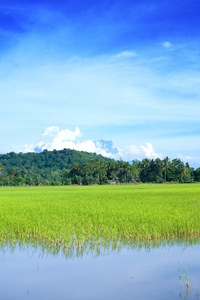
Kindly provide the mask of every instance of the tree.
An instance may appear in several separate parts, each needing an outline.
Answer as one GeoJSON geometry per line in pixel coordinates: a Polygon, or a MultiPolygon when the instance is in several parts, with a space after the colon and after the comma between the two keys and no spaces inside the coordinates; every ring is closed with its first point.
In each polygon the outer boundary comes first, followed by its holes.
{"type": "Polygon", "coordinates": [[[163,163],[164,173],[164,180],[166,184],[167,178],[166,176],[167,172],[167,168],[169,167],[170,163],[170,159],[168,157],[167,155],[167,157],[163,159],[163,163]]]}
{"type": "Polygon", "coordinates": [[[163,163],[161,159],[160,158],[156,158],[154,162],[154,170],[153,168],[154,176],[153,181],[157,182],[158,183],[162,183],[163,181],[163,175],[162,177],[163,173],[162,175],[163,171],[163,163]]]}
{"type": "Polygon", "coordinates": [[[187,162],[185,166],[184,164],[181,160],[176,158],[177,159],[173,159],[168,169],[168,177],[169,181],[182,182],[180,183],[187,182],[192,182],[193,180],[192,172],[193,172],[191,168],[190,168],[188,163],[187,162]]]}
{"type": "Polygon", "coordinates": [[[132,182],[136,182],[140,181],[139,172],[139,162],[137,161],[133,161],[131,167],[131,176],[132,182]]]}
{"type": "Polygon", "coordinates": [[[142,182],[150,182],[152,181],[151,174],[151,160],[147,158],[146,158],[141,161],[143,162],[140,162],[139,166],[140,174],[140,178],[142,182]]]}
{"type": "Polygon", "coordinates": [[[3,171],[3,167],[1,163],[0,164],[0,185],[4,185],[3,171]]]}
{"type": "Polygon", "coordinates": [[[200,167],[199,169],[198,167],[194,173],[195,179],[196,181],[200,182],[200,167]]]}

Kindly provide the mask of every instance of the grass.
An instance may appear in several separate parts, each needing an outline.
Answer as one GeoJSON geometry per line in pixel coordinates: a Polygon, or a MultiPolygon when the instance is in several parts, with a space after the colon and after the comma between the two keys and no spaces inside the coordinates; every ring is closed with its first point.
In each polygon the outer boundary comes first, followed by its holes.
{"type": "Polygon", "coordinates": [[[123,243],[132,245],[137,243],[142,244],[159,243],[165,241],[170,242],[187,239],[189,243],[199,238],[200,220],[200,184],[153,185],[142,185],[84,186],[42,187],[22,187],[0,188],[0,242],[2,245],[8,243],[14,244],[19,243],[28,243],[37,244],[55,249],[62,247],[73,250],[75,246],[78,249],[83,249],[88,242],[96,247],[102,245],[115,245],[119,240],[123,243]]]}
{"type": "Polygon", "coordinates": [[[179,273],[180,286],[182,286],[181,280],[183,276],[185,279],[185,283],[188,290],[189,288],[191,283],[191,279],[188,275],[188,271],[186,270],[182,267],[183,274],[181,274],[179,273]]]}

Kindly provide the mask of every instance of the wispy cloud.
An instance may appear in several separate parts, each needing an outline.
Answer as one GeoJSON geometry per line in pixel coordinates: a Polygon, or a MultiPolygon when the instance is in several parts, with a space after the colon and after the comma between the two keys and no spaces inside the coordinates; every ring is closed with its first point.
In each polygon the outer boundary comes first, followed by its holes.
{"type": "Polygon", "coordinates": [[[172,47],[172,44],[170,42],[166,41],[167,42],[163,42],[162,45],[164,48],[168,49],[172,47]]]}
{"type": "MultiPolygon", "coordinates": [[[[163,149],[161,138],[163,132],[167,130],[170,123],[171,130],[168,144],[171,151],[179,146],[170,139],[177,127],[177,123],[185,123],[190,129],[190,123],[199,124],[200,98],[200,86],[199,81],[200,75],[198,71],[184,69],[168,73],[164,68],[160,72],[160,61],[152,62],[140,54],[132,60],[113,59],[111,55],[90,58],[68,59],[61,63],[55,60],[33,64],[17,65],[16,61],[8,68],[9,61],[2,62],[0,72],[0,88],[3,99],[1,106],[1,128],[8,133],[4,138],[4,144],[10,145],[17,144],[19,138],[16,132],[21,132],[24,140],[23,144],[32,144],[32,139],[37,140],[38,133],[48,125],[57,124],[63,128],[70,128],[87,126],[89,131],[95,126],[97,135],[101,138],[101,126],[114,126],[138,126],[143,128],[142,135],[142,141],[137,132],[130,132],[129,137],[125,131],[119,144],[122,149],[131,144],[134,137],[133,145],[143,145],[154,138],[155,134],[159,135],[156,145],[157,149],[163,149]],[[148,130],[151,125],[152,131],[148,130]],[[125,142],[124,135],[126,135],[126,144],[125,142]],[[155,125],[159,122],[159,126],[155,125]]],[[[113,130],[107,133],[109,139],[113,139],[113,130]]],[[[186,136],[180,148],[187,144],[188,136],[186,136]]],[[[1,152],[8,151],[8,146],[1,150],[1,152]]],[[[95,135],[91,140],[96,140],[95,135]]]]}
{"type": "MultiPolygon", "coordinates": [[[[133,63],[124,61],[119,63],[108,57],[103,58],[99,57],[85,60],[80,58],[76,61],[69,59],[63,63],[53,62],[38,66],[24,66],[24,68],[14,69],[12,73],[6,76],[2,74],[0,85],[1,92],[6,102],[2,103],[2,109],[12,102],[8,110],[17,109],[12,101],[12,98],[20,106],[26,109],[25,102],[30,101],[30,107],[33,103],[37,112],[45,113],[46,105],[48,105],[49,113],[49,122],[52,117],[51,110],[60,114],[60,121],[64,120],[64,113],[68,115],[68,119],[69,125],[75,125],[78,123],[74,115],[80,120],[80,124],[93,124],[94,119],[96,124],[121,123],[125,124],[136,123],[145,120],[166,120],[170,121],[179,119],[186,120],[199,120],[198,112],[200,104],[198,100],[200,96],[199,80],[200,76],[197,72],[183,70],[179,72],[166,73],[163,69],[162,74],[156,70],[157,65],[149,64],[147,60],[139,58],[133,63]],[[195,110],[191,104],[195,105],[195,110]],[[109,114],[109,118],[105,115],[109,114]]],[[[3,62],[1,68],[5,70],[3,62]]]]}
{"type": "Polygon", "coordinates": [[[128,58],[135,57],[137,54],[135,52],[131,51],[124,51],[122,52],[121,52],[112,56],[112,58],[116,59],[121,58],[128,58]]]}

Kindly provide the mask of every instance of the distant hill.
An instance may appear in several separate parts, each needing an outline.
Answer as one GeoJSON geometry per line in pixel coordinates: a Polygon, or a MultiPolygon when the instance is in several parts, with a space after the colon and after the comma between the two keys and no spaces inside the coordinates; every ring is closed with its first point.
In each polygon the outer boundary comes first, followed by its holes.
{"type": "Polygon", "coordinates": [[[95,159],[110,161],[111,159],[106,158],[101,155],[97,155],[96,153],[90,153],[82,151],[78,151],[69,149],[64,149],[62,150],[55,150],[51,151],[45,150],[40,153],[33,152],[27,153],[22,153],[16,154],[18,153],[13,152],[6,154],[0,155],[0,164],[2,164],[3,168],[6,173],[12,168],[21,171],[24,169],[32,171],[41,170],[50,169],[54,171],[58,170],[69,169],[73,163],[82,163],[85,161],[89,161],[95,159]]]}

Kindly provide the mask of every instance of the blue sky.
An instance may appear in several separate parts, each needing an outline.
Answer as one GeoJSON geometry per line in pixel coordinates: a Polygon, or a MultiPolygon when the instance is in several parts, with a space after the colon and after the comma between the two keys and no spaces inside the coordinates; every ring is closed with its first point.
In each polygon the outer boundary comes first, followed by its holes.
{"type": "Polygon", "coordinates": [[[200,1],[170,1],[127,1],[59,1],[48,0],[35,1],[0,0],[0,88],[1,94],[0,119],[1,133],[0,153],[34,151],[35,148],[61,149],[65,147],[96,152],[105,155],[128,160],[169,156],[171,159],[178,157],[196,167],[200,166],[200,22],[200,1]]]}

